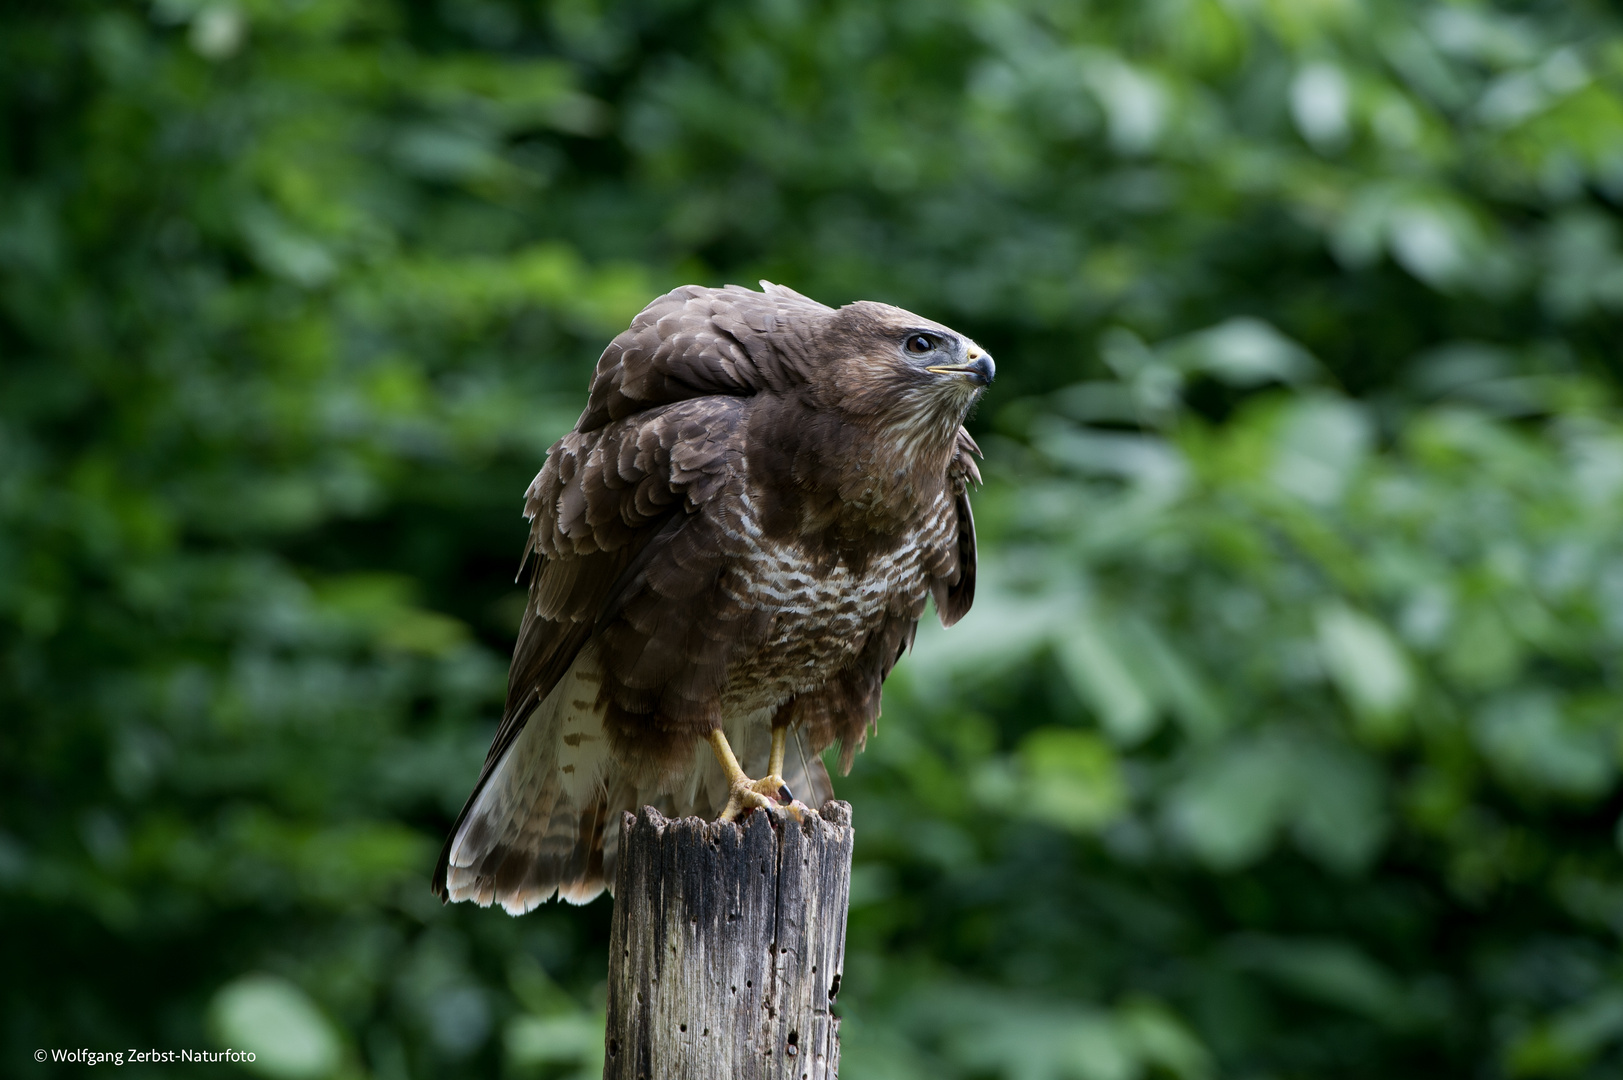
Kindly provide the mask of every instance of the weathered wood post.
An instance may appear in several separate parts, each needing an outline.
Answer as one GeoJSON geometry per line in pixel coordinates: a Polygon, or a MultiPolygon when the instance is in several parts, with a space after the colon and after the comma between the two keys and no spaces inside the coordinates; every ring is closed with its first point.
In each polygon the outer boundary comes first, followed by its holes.
{"type": "Polygon", "coordinates": [[[625,814],[619,848],[609,971],[604,1080],[835,1080],[838,1066],[838,1018],[831,1012],[842,976],[853,840],[850,804],[832,801],[799,823],[752,812],[741,826],[690,818],[670,821],[648,806],[639,815],[625,814]]]}

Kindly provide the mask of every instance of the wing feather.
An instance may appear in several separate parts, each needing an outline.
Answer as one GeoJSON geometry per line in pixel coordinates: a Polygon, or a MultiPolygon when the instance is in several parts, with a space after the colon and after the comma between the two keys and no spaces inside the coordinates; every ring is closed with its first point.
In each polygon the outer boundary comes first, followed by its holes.
{"type": "Polygon", "coordinates": [[[974,521],[969,499],[970,486],[981,484],[981,475],[974,459],[980,455],[980,449],[966,431],[960,427],[954,453],[948,468],[948,480],[953,497],[952,520],[952,536],[949,546],[939,553],[940,559],[928,567],[931,575],[930,586],[940,620],[944,626],[952,626],[968,612],[974,601],[977,553],[974,521]]]}
{"type": "Polygon", "coordinates": [[[834,310],[778,285],[760,293],[732,285],[720,290],[690,285],[681,287],[651,302],[608,347],[600,358],[578,431],[588,431],[657,405],[706,396],[746,396],[764,390],[782,391],[805,381],[804,359],[812,353],[811,342],[835,315],[834,310]]]}
{"type": "MultiPolygon", "coordinates": [[[[554,445],[527,495],[525,512],[532,525],[528,549],[539,556],[531,566],[530,593],[513,658],[504,714],[473,791],[456,821],[436,868],[434,891],[445,897],[453,845],[484,791],[535,710],[570,669],[590,639],[638,597],[650,566],[661,567],[658,558],[721,492],[729,470],[721,459],[735,451],[744,400],[736,398],[697,398],[650,409],[589,432],[573,431],[554,445]]],[[[684,570],[700,572],[698,585],[679,574],[666,576],[662,591],[686,600],[704,586],[702,560],[689,553],[684,570]]],[[[616,674],[626,666],[614,652],[616,674]]],[[[663,638],[655,624],[647,639],[663,638]]]]}

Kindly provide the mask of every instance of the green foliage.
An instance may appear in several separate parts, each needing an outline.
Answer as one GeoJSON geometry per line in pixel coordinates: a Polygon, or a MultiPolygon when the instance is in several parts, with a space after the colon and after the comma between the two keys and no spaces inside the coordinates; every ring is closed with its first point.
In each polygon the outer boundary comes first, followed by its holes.
{"type": "Polygon", "coordinates": [[[1018,1080],[1405,1075],[1601,1077],[1623,1069],[1622,727],[1623,463],[1615,327],[1623,302],[1623,29],[1592,4],[1108,2],[697,3],[76,1],[0,14],[0,678],[0,870],[6,1062],[42,1047],[259,1047],[263,1076],[596,1076],[607,905],[507,916],[432,902],[426,875],[493,730],[518,611],[519,498],[552,439],[571,422],[597,351],[643,302],[672,285],[774,278],[830,302],[885,298],[965,329],[998,355],[1001,377],[975,427],[988,452],[978,604],[953,631],[927,626],[887,691],[885,721],[846,783],[860,833],[844,992],[847,1076],[1018,1080]]]}
{"type": "MultiPolygon", "coordinates": [[[[1323,390],[1256,398],[1220,428],[1188,415],[1127,435],[1046,412],[1029,446],[1002,445],[990,490],[977,639],[931,628],[889,700],[896,719],[871,749],[862,792],[864,855],[876,848],[915,905],[952,913],[984,937],[936,979],[950,984],[964,973],[1050,1000],[1156,999],[1196,1025],[1219,1061],[1261,1062],[1288,1075],[1430,1066],[1452,1072],[1473,1061],[1514,1073],[1575,1073],[1615,1052],[1610,1003],[1622,974],[1610,955],[1622,898],[1613,821],[1621,734],[1610,663],[1622,633],[1608,583],[1623,564],[1623,432],[1599,388],[1564,380],[1539,419],[1508,422],[1481,407],[1475,382],[1433,404],[1393,411],[1383,440],[1366,408],[1323,390]],[[949,855],[919,842],[909,807],[923,803],[955,828],[949,855]],[[1000,745],[953,745],[932,717],[961,713],[1000,745]],[[1566,1058],[1547,1046],[1556,1023],[1595,1032],[1566,1058]],[[953,772],[971,777],[953,805],[935,793],[953,772]],[[1077,840],[1038,835],[1032,820],[1077,840]]],[[[858,908],[853,933],[896,934],[895,915],[858,908]]],[[[928,934],[913,944],[923,965],[942,945],[928,934]]],[[[1003,1071],[1019,1076],[1023,1057],[1011,1050],[1003,1071]]]]}

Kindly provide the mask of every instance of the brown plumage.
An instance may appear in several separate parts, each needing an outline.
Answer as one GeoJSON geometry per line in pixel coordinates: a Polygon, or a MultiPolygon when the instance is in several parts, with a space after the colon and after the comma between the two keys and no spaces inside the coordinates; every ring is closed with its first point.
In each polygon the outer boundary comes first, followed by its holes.
{"type": "Polygon", "coordinates": [[[684,286],[650,303],[602,354],[577,427],[554,445],[528,492],[530,595],[512,663],[505,714],[475,788],[448,840],[433,881],[438,896],[525,911],[554,896],[585,903],[611,882],[619,812],[650,802],[668,813],[713,816],[728,804],[728,781],[705,739],[720,728],[748,771],[765,761],[772,729],[788,727],[798,742],[783,771],[790,788],[815,806],[833,795],[818,754],[838,740],[846,770],[879,713],[881,683],[910,644],[929,595],[947,626],[961,618],[974,599],[975,543],[967,489],[980,480],[963,418],[993,374],[991,358],[961,334],[897,308],[865,301],[834,309],[763,281],[764,292],[684,286]]]}

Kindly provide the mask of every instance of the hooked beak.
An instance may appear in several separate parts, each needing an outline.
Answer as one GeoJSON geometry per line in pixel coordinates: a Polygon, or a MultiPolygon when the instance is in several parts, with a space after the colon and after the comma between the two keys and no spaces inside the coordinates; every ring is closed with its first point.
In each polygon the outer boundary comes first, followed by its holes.
{"type": "Polygon", "coordinates": [[[977,386],[983,387],[991,384],[995,376],[995,364],[989,354],[977,349],[970,352],[968,362],[954,365],[939,365],[927,367],[926,371],[937,374],[962,374],[977,386]]]}

